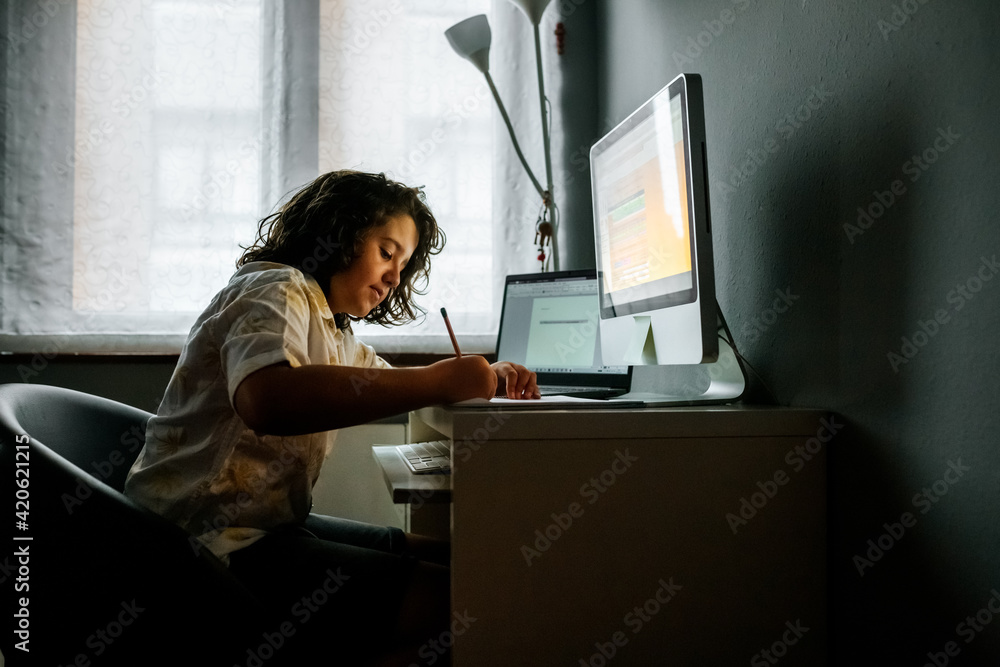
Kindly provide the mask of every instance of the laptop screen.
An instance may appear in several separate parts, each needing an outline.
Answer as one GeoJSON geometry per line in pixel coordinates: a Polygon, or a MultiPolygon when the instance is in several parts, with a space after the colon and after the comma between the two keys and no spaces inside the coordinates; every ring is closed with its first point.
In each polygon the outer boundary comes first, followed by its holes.
{"type": "Polygon", "coordinates": [[[599,296],[596,270],[577,270],[507,276],[497,343],[497,359],[521,364],[537,373],[539,384],[593,384],[597,386],[627,386],[629,379],[629,366],[603,366],[601,359],[599,316],[599,296]]]}

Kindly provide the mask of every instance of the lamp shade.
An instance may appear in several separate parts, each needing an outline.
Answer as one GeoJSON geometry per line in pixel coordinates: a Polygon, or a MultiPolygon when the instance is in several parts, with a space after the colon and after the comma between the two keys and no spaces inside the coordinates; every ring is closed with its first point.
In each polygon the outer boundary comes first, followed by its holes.
{"type": "Polygon", "coordinates": [[[487,18],[485,14],[480,14],[461,21],[445,31],[445,35],[454,50],[461,56],[469,61],[485,75],[489,69],[489,50],[491,42],[491,32],[487,18]]]}
{"type": "Polygon", "coordinates": [[[528,18],[532,25],[538,25],[545,10],[549,4],[551,0],[509,0],[522,10],[528,18]]]}

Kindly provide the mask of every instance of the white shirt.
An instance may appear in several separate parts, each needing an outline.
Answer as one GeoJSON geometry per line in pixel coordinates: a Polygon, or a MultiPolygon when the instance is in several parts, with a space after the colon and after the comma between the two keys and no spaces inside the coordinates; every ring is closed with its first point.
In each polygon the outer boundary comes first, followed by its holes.
{"type": "Polygon", "coordinates": [[[312,277],[284,264],[252,262],[242,266],[194,324],[157,413],[147,424],[146,442],[126,480],[125,493],[135,501],[183,527],[226,563],[228,554],[263,537],[269,528],[305,520],[312,505],[312,488],[335,439],[336,431],[294,436],[259,435],[247,427],[233,409],[235,388],[252,372],[285,361],[293,367],[317,364],[389,368],[371,347],[355,339],[352,333],[338,330],[323,291],[312,277]]]}

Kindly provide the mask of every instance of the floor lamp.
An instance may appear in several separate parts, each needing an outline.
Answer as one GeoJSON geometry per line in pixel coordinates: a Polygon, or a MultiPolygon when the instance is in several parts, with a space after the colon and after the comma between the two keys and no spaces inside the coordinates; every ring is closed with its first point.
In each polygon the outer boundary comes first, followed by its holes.
{"type": "Polygon", "coordinates": [[[544,187],[535,176],[521,150],[512,125],[489,71],[489,50],[491,43],[491,32],[486,15],[477,15],[458,23],[444,33],[455,51],[474,65],[484,76],[510,135],[516,153],[542,201],[541,213],[536,224],[536,241],[539,247],[543,270],[546,266],[544,247],[550,243],[554,270],[561,270],[558,246],[558,210],[554,203],[547,101],[545,95],[539,29],[541,17],[550,0],[511,0],[526,16],[533,27],[546,175],[546,182],[544,187]]]}

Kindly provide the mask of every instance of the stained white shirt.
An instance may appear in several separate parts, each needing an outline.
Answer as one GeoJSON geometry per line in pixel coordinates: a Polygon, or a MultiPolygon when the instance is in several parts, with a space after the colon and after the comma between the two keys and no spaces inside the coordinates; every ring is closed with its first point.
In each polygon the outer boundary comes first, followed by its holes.
{"type": "Polygon", "coordinates": [[[227,563],[229,553],[253,543],[278,525],[304,521],[312,506],[312,491],[322,464],[334,444],[335,431],[293,436],[259,435],[245,425],[233,407],[235,389],[252,372],[285,361],[293,367],[322,364],[363,367],[390,367],[371,347],[355,339],[351,332],[338,330],[323,291],[312,277],[284,264],[252,262],[242,266],[194,324],[156,415],[147,424],[146,441],[126,480],[125,495],[192,533],[194,547],[205,546],[227,563]]]}

